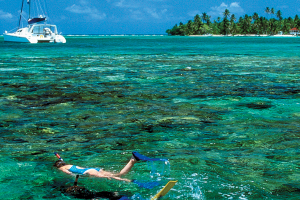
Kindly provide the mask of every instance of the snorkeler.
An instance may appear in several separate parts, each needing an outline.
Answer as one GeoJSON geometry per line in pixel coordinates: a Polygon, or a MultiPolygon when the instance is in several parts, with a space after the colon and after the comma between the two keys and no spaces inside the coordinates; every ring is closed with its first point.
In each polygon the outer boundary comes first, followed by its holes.
{"type": "Polygon", "coordinates": [[[65,173],[72,175],[73,173],[82,175],[85,174],[92,176],[94,176],[100,178],[105,178],[118,180],[123,181],[132,182],[132,180],[126,179],[120,177],[128,173],[137,161],[158,160],[160,159],[150,158],[133,151],[131,159],[129,161],[122,170],[118,173],[113,173],[102,170],[104,169],[98,168],[83,168],[78,166],[67,164],[63,161],[60,156],[56,153],[55,154],[59,159],[59,160],[55,162],[54,166],[65,173]]]}

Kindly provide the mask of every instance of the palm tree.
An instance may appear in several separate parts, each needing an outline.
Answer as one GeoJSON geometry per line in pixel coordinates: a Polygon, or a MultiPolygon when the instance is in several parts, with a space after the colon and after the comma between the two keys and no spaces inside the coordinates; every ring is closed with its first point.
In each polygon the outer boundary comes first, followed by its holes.
{"type": "Polygon", "coordinates": [[[259,17],[258,13],[254,12],[256,13],[254,13],[252,18],[254,19],[252,20],[256,20],[255,21],[259,19],[259,17]]]}
{"type": "Polygon", "coordinates": [[[276,14],[276,16],[281,22],[282,18],[282,13],[279,9],[276,14]]]}
{"type": "Polygon", "coordinates": [[[268,34],[268,30],[269,22],[266,18],[263,18],[261,23],[263,31],[265,34],[268,34]]]}
{"type": "Polygon", "coordinates": [[[292,28],[290,23],[285,19],[283,25],[282,30],[284,34],[290,33],[289,32],[291,28],[292,28]]]}
{"type": "Polygon", "coordinates": [[[270,14],[270,8],[268,7],[266,7],[265,12],[268,14],[266,15],[270,14]]]}
{"type": "Polygon", "coordinates": [[[226,8],[223,14],[223,15],[226,19],[229,15],[230,17],[230,11],[227,9],[226,8]]]}
{"type": "Polygon", "coordinates": [[[295,27],[299,29],[300,27],[300,23],[299,16],[297,15],[295,15],[294,19],[295,27]]]}
{"type": "Polygon", "coordinates": [[[272,18],[269,22],[269,26],[270,32],[271,35],[275,35],[280,29],[281,26],[280,21],[278,21],[272,18]]]}
{"type": "Polygon", "coordinates": [[[187,33],[187,26],[181,22],[180,22],[177,33],[175,34],[178,35],[185,36],[187,33]]]}
{"type": "Polygon", "coordinates": [[[211,16],[208,16],[207,14],[206,20],[208,27],[211,23],[211,20],[210,22],[211,16]]]}
{"type": "Polygon", "coordinates": [[[188,28],[187,33],[187,35],[193,35],[195,31],[194,30],[194,22],[191,20],[189,20],[187,24],[187,30],[188,28]]]}
{"type": "Polygon", "coordinates": [[[203,21],[203,24],[206,20],[207,22],[207,15],[204,11],[204,14],[203,12],[201,17],[203,21]]]}
{"type": "Polygon", "coordinates": [[[169,29],[165,32],[169,34],[167,35],[176,35],[178,30],[178,26],[176,23],[175,26],[171,29],[169,29]]]}
{"type": "Polygon", "coordinates": [[[275,10],[276,9],[272,8],[271,7],[270,14],[275,14],[275,10]]]}
{"type": "Polygon", "coordinates": [[[288,17],[290,18],[287,18],[287,22],[290,23],[292,28],[295,27],[294,19],[292,17],[288,17]]]}
{"type": "Polygon", "coordinates": [[[214,22],[211,26],[212,32],[214,34],[218,34],[216,35],[220,34],[219,24],[215,19],[214,22]]]}
{"type": "Polygon", "coordinates": [[[258,35],[260,35],[261,29],[261,22],[258,17],[257,21],[256,19],[252,26],[252,30],[253,32],[254,33],[258,35]]]}
{"type": "Polygon", "coordinates": [[[232,14],[230,20],[232,22],[236,21],[236,18],[234,14],[232,14]]]}
{"type": "Polygon", "coordinates": [[[295,16],[295,18],[289,17],[284,19],[282,16],[282,12],[279,10],[275,12],[274,8],[270,9],[269,7],[266,7],[265,11],[269,17],[270,14],[276,14],[270,18],[266,17],[259,17],[256,12],[251,16],[246,15],[243,17],[239,17],[238,22],[235,15],[230,13],[230,12],[227,8],[223,14],[223,20],[220,16],[212,23],[209,16],[205,12],[200,15],[196,15],[193,20],[187,21],[189,22],[185,24],[181,23],[166,31],[170,35],[184,35],[203,34],[207,33],[220,34],[228,35],[229,33],[233,34],[268,34],[272,35],[278,33],[276,32],[281,31],[285,34],[289,33],[290,28],[297,27],[295,28],[300,28],[300,20],[298,15],[295,16]]]}
{"type": "Polygon", "coordinates": [[[227,20],[227,16],[225,16],[221,24],[222,24],[222,34],[224,35],[228,35],[229,32],[230,34],[230,23],[228,19],[227,20]]]}
{"type": "Polygon", "coordinates": [[[195,33],[194,31],[195,34],[199,34],[199,32],[200,30],[203,25],[203,24],[199,15],[198,13],[194,18],[194,29],[195,33]]]}
{"type": "Polygon", "coordinates": [[[238,29],[238,25],[235,23],[233,23],[231,27],[231,34],[234,35],[239,31],[238,29]]]}

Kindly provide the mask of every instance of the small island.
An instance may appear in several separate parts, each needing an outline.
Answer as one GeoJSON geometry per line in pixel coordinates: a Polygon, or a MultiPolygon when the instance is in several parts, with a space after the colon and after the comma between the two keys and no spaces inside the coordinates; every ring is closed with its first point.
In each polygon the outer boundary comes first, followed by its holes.
{"type": "Polygon", "coordinates": [[[300,20],[298,16],[285,18],[282,17],[282,12],[279,10],[276,12],[274,8],[266,7],[265,12],[269,17],[265,17],[259,16],[256,12],[251,16],[247,15],[247,14],[237,20],[234,14],[231,14],[227,8],[223,14],[223,20],[220,16],[212,22],[211,17],[204,12],[201,16],[198,13],[194,18],[194,20],[190,20],[184,25],[181,21],[179,25],[176,24],[172,29],[169,29],[165,32],[169,35],[192,36],[235,36],[275,36],[273,35],[282,36],[298,36],[299,34],[300,20]]]}

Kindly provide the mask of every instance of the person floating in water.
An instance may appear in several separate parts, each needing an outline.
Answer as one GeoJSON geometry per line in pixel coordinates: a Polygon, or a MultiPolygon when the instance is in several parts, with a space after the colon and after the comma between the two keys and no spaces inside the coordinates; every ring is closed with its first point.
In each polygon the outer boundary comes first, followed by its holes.
{"type": "Polygon", "coordinates": [[[56,152],[55,155],[60,159],[53,165],[63,172],[71,175],[73,173],[81,175],[85,174],[96,177],[101,178],[105,178],[112,179],[129,182],[133,182],[133,180],[130,180],[125,178],[121,178],[121,177],[129,172],[137,161],[149,161],[162,160],[164,159],[149,158],[136,152],[133,152],[132,155],[131,159],[129,161],[122,170],[118,173],[112,173],[104,170],[100,168],[85,168],[73,165],[67,164],[60,158],[60,157],[56,152]]]}

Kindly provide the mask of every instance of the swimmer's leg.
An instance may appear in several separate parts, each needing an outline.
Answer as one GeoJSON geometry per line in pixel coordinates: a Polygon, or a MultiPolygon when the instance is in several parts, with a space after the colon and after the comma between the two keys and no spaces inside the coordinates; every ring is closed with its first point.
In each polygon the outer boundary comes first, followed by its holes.
{"type": "Polygon", "coordinates": [[[98,171],[94,169],[91,169],[87,171],[86,174],[88,174],[92,176],[99,177],[97,178],[102,178],[113,179],[122,181],[131,182],[131,180],[123,178],[121,178],[117,175],[119,174],[113,174],[113,173],[102,170],[98,171]]]}
{"type": "Polygon", "coordinates": [[[133,155],[129,161],[121,171],[117,174],[115,175],[117,176],[121,176],[127,174],[132,168],[137,161],[134,157],[133,155]]]}
{"type": "Polygon", "coordinates": [[[159,159],[155,159],[149,158],[143,155],[138,153],[139,152],[132,152],[132,156],[130,160],[124,168],[117,174],[115,175],[117,176],[121,176],[127,174],[131,169],[137,161],[146,161],[157,160],[161,160],[159,159]]]}
{"type": "Polygon", "coordinates": [[[122,176],[128,173],[132,168],[137,161],[134,156],[132,156],[128,163],[125,166],[119,173],[113,173],[105,171],[102,168],[100,171],[94,170],[96,169],[91,169],[87,171],[88,174],[98,177],[104,177],[102,178],[112,177],[110,178],[115,177],[117,177],[122,176]]]}

